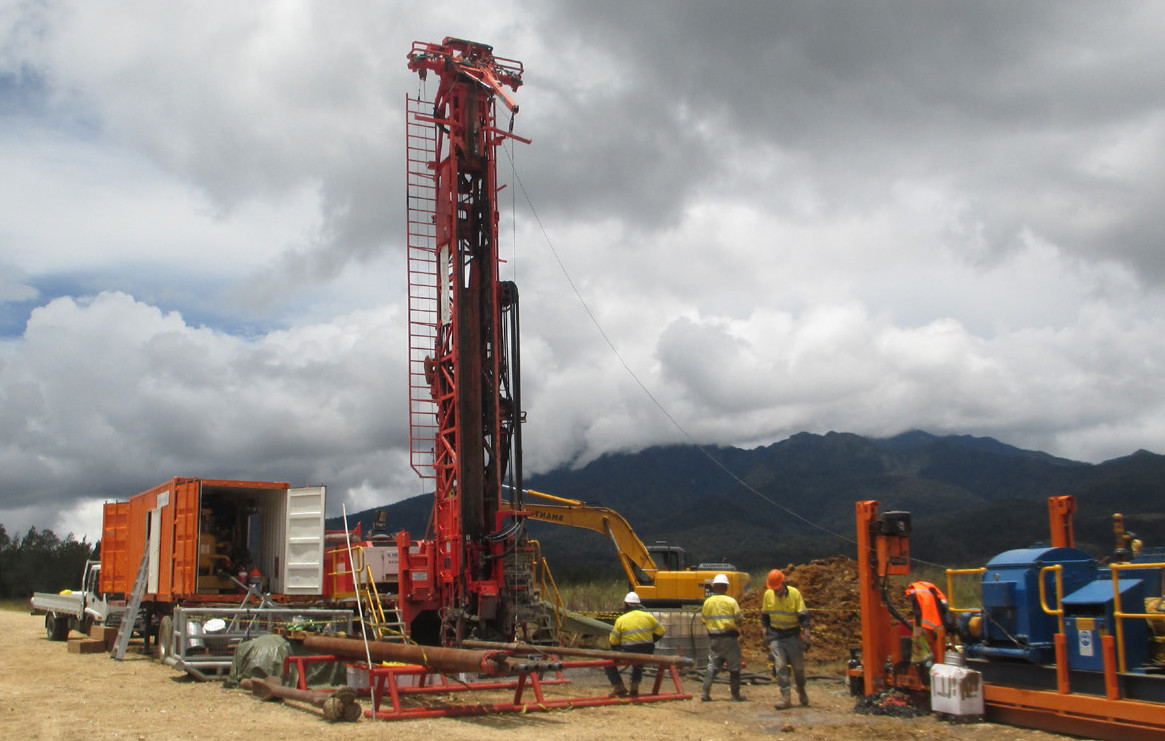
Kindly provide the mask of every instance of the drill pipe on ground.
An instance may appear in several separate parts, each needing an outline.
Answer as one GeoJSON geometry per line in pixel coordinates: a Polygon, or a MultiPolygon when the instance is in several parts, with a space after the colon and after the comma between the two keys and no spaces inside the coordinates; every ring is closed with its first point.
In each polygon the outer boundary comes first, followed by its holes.
{"type": "Polygon", "coordinates": [[[516,642],[503,643],[473,640],[465,640],[462,645],[471,648],[491,649],[511,652],[549,654],[564,656],[578,656],[591,658],[630,661],[637,663],[665,664],[679,666],[690,666],[693,662],[691,658],[668,655],[639,653],[609,650],[548,646],[540,646],[516,642]]]}
{"type": "Polygon", "coordinates": [[[289,699],[305,702],[323,711],[324,716],[327,720],[353,722],[361,717],[361,706],[355,702],[356,692],[353,688],[344,687],[331,692],[307,690],[286,687],[280,684],[259,678],[248,678],[240,681],[239,686],[252,691],[253,695],[260,700],[278,700],[289,699]]]}
{"type": "MultiPolygon", "coordinates": [[[[511,670],[506,660],[508,655],[501,650],[481,651],[451,648],[376,642],[369,642],[367,646],[368,654],[373,661],[398,662],[423,666],[444,674],[463,672],[497,676],[510,674],[511,670]]],[[[366,658],[365,644],[362,640],[327,636],[309,636],[302,638],[303,647],[318,653],[362,660],[366,658]]]]}

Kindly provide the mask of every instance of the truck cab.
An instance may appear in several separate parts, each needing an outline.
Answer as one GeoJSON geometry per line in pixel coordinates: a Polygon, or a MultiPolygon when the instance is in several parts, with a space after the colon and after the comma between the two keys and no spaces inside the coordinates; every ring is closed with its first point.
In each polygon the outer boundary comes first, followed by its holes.
{"type": "Polygon", "coordinates": [[[100,562],[95,560],[87,560],[84,567],[79,590],[66,590],[60,593],[34,593],[30,601],[32,612],[45,615],[46,638],[53,641],[65,641],[72,629],[86,634],[93,622],[102,622],[109,616],[110,610],[109,606],[98,590],[101,566],[100,562]]]}

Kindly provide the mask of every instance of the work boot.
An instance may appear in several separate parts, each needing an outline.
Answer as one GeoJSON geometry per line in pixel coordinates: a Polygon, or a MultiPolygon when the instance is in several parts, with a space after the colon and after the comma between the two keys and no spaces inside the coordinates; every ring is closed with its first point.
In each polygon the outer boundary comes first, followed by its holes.
{"type": "Polygon", "coordinates": [[[715,671],[706,671],[703,679],[702,690],[700,698],[701,702],[706,702],[711,701],[710,692],[716,673],[715,671]]]}
{"type": "Polygon", "coordinates": [[[743,702],[748,699],[740,694],[741,678],[740,670],[735,672],[730,672],[731,702],[743,702]]]}
{"type": "Polygon", "coordinates": [[[639,693],[640,683],[637,681],[632,681],[630,685],[629,696],[632,697],[638,697],[639,693]]]}
{"type": "Polygon", "coordinates": [[[798,687],[797,690],[798,692],[799,702],[801,706],[806,706],[810,705],[808,696],[805,691],[804,687],[798,687]]]}
{"type": "Polygon", "coordinates": [[[792,706],[790,694],[790,690],[783,690],[781,693],[781,700],[775,704],[775,709],[780,710],[788,709],[792,706]]]}
{"type": "Polygon", "coordinates": [[[620,697],[624,697],[628,695],[628,691],[622,680],[621,676],[614,685],[609,695],[610,698],[620,697]]]}

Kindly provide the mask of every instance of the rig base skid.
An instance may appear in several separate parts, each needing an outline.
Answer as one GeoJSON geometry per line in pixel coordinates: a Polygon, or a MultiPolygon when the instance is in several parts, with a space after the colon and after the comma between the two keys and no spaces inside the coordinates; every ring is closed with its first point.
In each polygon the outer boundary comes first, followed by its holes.
{"type": "Polygon", "coordinates": [[[564,661],[549,679],[544,671],[521,671],[514,677],[473,681],[458,681],[419,667],[376,666],[370,670],[369,685],[372,696],[372,709],[364,712],[367,717],[388,721],[424,718],[478,716],[513,713],[524,713],[610,705],[618,705],[691,699],[692,695],[684,691],[679,673],[674,664],[662,663],[657,665],[654,680],[644,684],[651,689],[634,697],[609,697],[605,694],[593,695],[548,696],[543,690],[545,686],[570,684],[563,672],[568,670],[628,666],[637,662],[613,660],[564,661]],[[513,691],[512,699],[505,701],[417,705],[405,702],[411,696],[440,693],[495,691],[513,691]],[[671,687],[665,686],[664,676],[671,677],[671,687]]]}

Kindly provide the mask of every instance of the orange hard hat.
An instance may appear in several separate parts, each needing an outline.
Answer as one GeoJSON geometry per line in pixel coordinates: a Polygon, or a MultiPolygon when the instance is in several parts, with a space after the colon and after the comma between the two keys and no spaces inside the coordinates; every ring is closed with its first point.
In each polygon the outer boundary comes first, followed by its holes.
{"type": "Polygon", "coordinates": [[[785,583],[785,575],[780,569],[773,569],[768,573],[767,580],[767,588],[775,590],[780,589],[785,583]]]}

